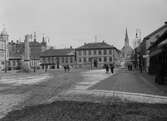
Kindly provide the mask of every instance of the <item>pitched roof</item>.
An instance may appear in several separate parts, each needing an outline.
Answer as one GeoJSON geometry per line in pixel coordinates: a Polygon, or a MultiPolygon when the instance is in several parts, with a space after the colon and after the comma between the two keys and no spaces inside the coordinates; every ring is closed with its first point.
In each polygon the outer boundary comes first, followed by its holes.
{"type": "Polygon", "coordinates": [[[89,49],[97,49],[110,48],[116,48],[114,46],[110,45],[103,41],[103,42],[87,43],[86,43],[83,45],[77,48],[76,49],[76,50],[89,49]]]}
{"type": "Polygon", "coordinates": [[[165,24],[151,33],[145,37],[144,38],[144,39],[148,39],[155,34],[160,31],[167,27],[167,23],[165,23],[165,24]]]}
{"type": "Polygon", "coordinates": [[[149,47],[149,51],[150,50],[158,45],[165,45],[166,44],[167,34],[167,30],[156,40],[158,41],[156,41],[149,47]]]}
{"type": "Polygon", "coordinates": [[[74,49],[70,48],[66,49],[50,49],[45,51],[40,54],[41,57],[43,57],[46,56],[44,57],[49,56],[61,56],[74,55],[75,53],[74,49]]]}

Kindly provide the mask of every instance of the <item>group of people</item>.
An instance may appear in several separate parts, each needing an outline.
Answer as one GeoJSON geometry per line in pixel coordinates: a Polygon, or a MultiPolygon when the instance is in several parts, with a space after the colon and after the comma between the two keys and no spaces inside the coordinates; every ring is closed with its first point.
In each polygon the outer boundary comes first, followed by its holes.
{"type": "Polygon", "coordinates": [[[128,65],[128,70],[131,71],[132,71],[133,67],[132,69],[132,64],[130,62],[128,65]]]}
{"type": "Polygon", "coordinates": [[[113,63],[111,64],[105,64],[104,67],[106,71],[106,73],[110,73],[109,72],[110,69],[111,73],[114,73],[114,64],[113,63]]]}
{"type": "Polygon", "coordinates": [[[64,70],[65,72],[69,72],[70,70],[70,66],[68,65],[64,65],[64,70]]]}

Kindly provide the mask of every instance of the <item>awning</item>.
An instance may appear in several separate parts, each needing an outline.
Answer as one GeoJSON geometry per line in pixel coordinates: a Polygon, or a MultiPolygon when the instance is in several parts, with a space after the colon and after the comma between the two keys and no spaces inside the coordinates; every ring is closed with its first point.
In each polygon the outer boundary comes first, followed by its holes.
{"type": "Polygon", "coordinates": [[[154,56],[162,52],[162,50],[163,49],[160,48],[156,49],[156,50],[151,52],[150,55],[150,56],[154,56]]]}
{"type": "Polygon", "coordinates": [[[158,46],[161,47],[165,45],[167,45],[167,39],[165,39],[165,40],[161,42],[158,46]]]}

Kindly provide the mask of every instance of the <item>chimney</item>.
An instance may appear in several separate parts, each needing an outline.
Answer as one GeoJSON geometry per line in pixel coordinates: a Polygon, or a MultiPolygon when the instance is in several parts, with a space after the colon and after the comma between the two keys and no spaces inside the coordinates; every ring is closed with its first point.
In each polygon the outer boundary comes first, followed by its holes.
{"type": "Polygon", "coordinates": [[[72,46],[70,46],[70,49],[72,49],[72,46]]]}

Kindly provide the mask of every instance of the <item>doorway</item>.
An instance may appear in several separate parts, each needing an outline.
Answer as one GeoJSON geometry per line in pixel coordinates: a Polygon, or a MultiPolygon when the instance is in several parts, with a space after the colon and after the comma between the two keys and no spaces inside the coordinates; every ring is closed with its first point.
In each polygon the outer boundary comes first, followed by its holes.
{"type": "Polygon", "coordinates": [[[94,60],[93,64],[96,69],[98,67],[98,63],[97,59],[94,59],[94,60]]]}

